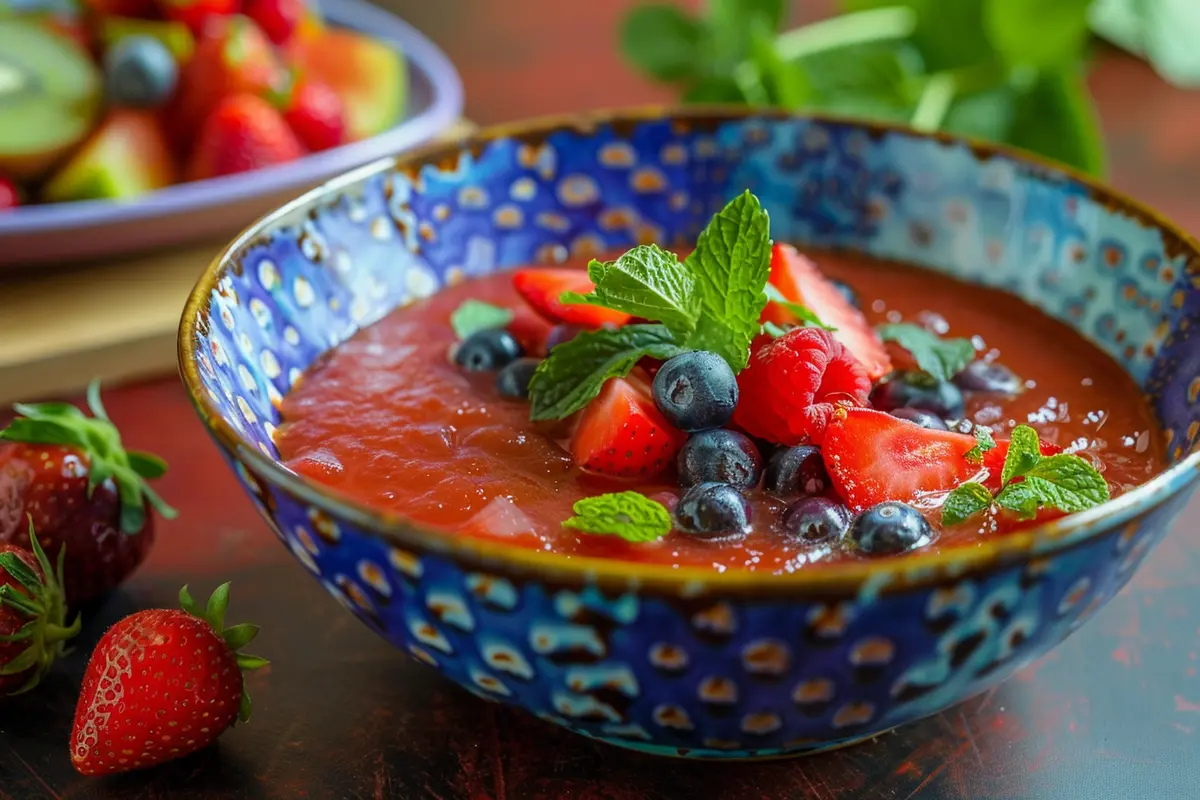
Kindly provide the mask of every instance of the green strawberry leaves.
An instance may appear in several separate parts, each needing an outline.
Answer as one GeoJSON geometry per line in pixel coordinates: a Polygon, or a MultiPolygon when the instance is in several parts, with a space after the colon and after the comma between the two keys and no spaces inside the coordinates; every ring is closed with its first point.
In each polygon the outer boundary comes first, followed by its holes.
{"type": "Polygon", "coordinates": [[[639,543],[655,541],[669,533],[672,527],[670,512],[661,504],[635,491],[624,491],[581,499],[573,505],[574,516],[563,522],[563,527],[591,534],[616,536],[630,542],[639,543]]]}
{"type": "MultiPolygon", "coordinates": [[[[186,585],[181,588],[179,595],[179,602],[181,609],[190,615],[206,622],[222,639],[235,655],[238,667],[244,672],[256,670],[268,665],[269,661],[261,657],[240,652],[241,648],[253,641],[259,632],[259,626],[247,623],[243,623],[226,628],[224,624],[230,593],[230,583],[226,582],[217,587],[208,600],[205,609],[201,610],[190,594],[186,585]]],[[[237,722],[245,723],[250,720],[252,708],[252,702],[244,681],[237,722]]]]}
{"type": "Polygon", "coordinates": [[[958,525],[994,506],[1016,513],[1021,519],[1033,519],[1041,508],[1051,508],[1070,513],[1086,510],[1109,500],[1111,495],[1106,481],[1091,463],[1077,455],[1063,453],[1042,457],[1038,435],[1031,426],[1021,425],[1013,429],[1001,474],[1001,490],[993,497],[991,491],[981,483],[971,482],[960,485],[947,495],[942,507],[942,524],[948,526],[958,525]]]}
{"type": "Polygon", "coordinates": [[[122,443],[119,431],[109,418],[101,401],[98,381],[92,381],[87,390],[88,404],[93,416],[89,417],[73,405],[65,403],[15,404],[14,409],[19,416],[0,432],[0,439],[31,444],[57,445],[78,449],[88,460],[88,496],[109,479],[114,482],[121,502],[119,527],[126,534],[136,534],[144,528],[147,503],[168,520],[178,514],[146,482],[165,475],[167,464],[156,455],[139,451],[127,451],[122,443]]]}
{"type": "Polygon", "coordinates": [[[41,572],[41,577],[13,552],[0,553],[0,570],[21,586],[20,590],[9,583],[0,587],[0,608],[6,608],[29,620],[14,633],[0,637],[0,642],[29,642],[17,656],[0,666],[0,678],[22,674],[31,670],[28,679],[11,694],[21,694],[37,686],[53,663],[66,652],[66,643],[81,631],[81,618],[77,613],[70,625],[66,624],[67,609],[62,587],[65,548],[60,549],[57,563],[53,565],[41,546],[30,518],[29,523],[29,547],[41,572]]]}
{"type": "Polygon", "coordinates": [[[651,322],[587,332],[553,348],[539,366],[530,383],[531,420],[561,419],[579,410],[599,394],[608,379],[627,375],[642,358],[665,359],[689,350],[705,350],[724,357],[736,375],[748,363],[750,343],[762,328],[759,320],[767,299],[771,244],[768,215],[754,195],[747,191],[733,199],[714,217],[700,235],[695,249],[682,263],[676,255],[652,245],[637,246],[611,262],[591,261],[588,272],[595,288],[586,295],[570,292],[563,294],[562,302],[591,304],[624,312],[651,322]]]}

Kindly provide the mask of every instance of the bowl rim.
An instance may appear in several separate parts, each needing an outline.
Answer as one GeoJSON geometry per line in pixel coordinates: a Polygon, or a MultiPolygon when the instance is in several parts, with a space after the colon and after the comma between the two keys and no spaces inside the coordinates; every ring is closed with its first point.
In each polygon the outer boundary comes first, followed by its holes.
{"type": "Polygon", "coordinates": [[[339,174],[355,166],[379,160],[381,154],[397,151],[427,141],[460,117],[463,107],[463,84],[450,58],[431,40],[400,16],[361,0],[339,0],[324,11],[327,22],[333,29],[368,33],[404,55],[409,97],[413,72],[422,75],[431,87],[430,102],[376,135],[324,151],[308,153],[296,161],[264,167],[251,172],[172,184],[130,201],[94,200],[27,205],[0,216],[0,244],[8,237],[145,221],[193,212],[215,205],[231,205],[263,196],[297,190],[322,175],[339,174]]]}
{"type": "Polygon", "coordinates": [[[328,181],[255,221],[218,253],[198,279],[183,310],[177,340],[180,375],[198,416],[218,442],[252,467],[254,472],[309,505],[358,526],[363,533],[392,545],[574,584],[589,582],[611,587],[653,587],[682,595],[715,589],[728,594],[870,594],[938,582],[941,575],[961,576],[999,565],[1043,557],[1084,544],[1122,526],[1200,478],[1200,447],[1195,447],[1180,461],[1122,495],[1093,508],[1020,531],[977,542],[874,560],[850,561],[780,573],[649,564],[604,558],[565,556],[488,539],[460,536],[412,521],[398,513],[371,508],[343,492],[296,473],[266,455],[232,428],[212,403],[200,378],[195,355],[197,326],[221,274],[244,249],[278,223],[323,200],[328,193],[346,190],[375,174],[390,170],[409,171],[464,151],[477,152],[493,140],[509,138],[535,142],[563,129],[588,134],[601,125],[676,120],[697,125],[716,125],[742,119],[803,119],[825,124],[858,127],[873,135],[892,133],[968,147],[979,159],[1002,158],[1021,163],[1051,177],[1078,182],[1093,199],[1162,231],[1166,250],[1191,251],[1189,266],[1200,264],[1200,242],[1156,211],[1076,169],[1009,146],[938,132],[923,132],[902,124],[867,121],[845,116],[717,104],[685,106],[641,105],[538,117],[481,128],[462,140],[428,144],[363,166],[328,181]]]}

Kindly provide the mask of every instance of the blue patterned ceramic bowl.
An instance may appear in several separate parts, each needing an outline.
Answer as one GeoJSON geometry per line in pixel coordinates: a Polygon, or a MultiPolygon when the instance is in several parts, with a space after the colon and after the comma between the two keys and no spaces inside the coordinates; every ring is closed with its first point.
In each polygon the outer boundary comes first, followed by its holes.
{"type": "Polygon", "coordinates": [[[855,741],[935,712],[989,687],[1060,642],[1116,593],[1184,505],[1200,477],[1200,254],[1197,243],[1147,209],[1081,177],[1007,151],[897,128],[730,109],[644,110],[492,129],[465,145],[434,147],[347,174],[270,215],[236,240],[202,277],[185,310],[179,339],[182,374],[202,420],[279,539],[337,600],[380,635],[481,697],[511,703],[587,736],[650,753],[725,760],[815,752],[855,741]],[[852,249],[1006,289],[1069,324],[1121,363],[1147,393],[1169,438],[1170,469],[1115,501],[1044,527],[965,548],[775,576],[573,559],[439,534],[392,515],[371,511],[280,466],[272,438],[279,400],[314,358],[390,310],[454,281],[520,264],[580,258],[644,240],[685,244],[728,198],[749,187],[769,210],[775,239],[852,249]]]}

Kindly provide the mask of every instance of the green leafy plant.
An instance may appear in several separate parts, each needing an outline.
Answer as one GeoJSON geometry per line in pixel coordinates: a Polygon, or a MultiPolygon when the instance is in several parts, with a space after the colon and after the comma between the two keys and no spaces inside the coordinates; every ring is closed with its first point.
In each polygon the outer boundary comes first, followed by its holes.
{"type": "Polygon", "coordinates": [[[991,140],[1025,149],[1100,177],[1106,170],[1105,150],[1094,105],[1085,83],[1095,33],[1153,61],[1161,73],[1179,82],[1200,82],[1200,49],[1191,44],[1200,30],[1200,3],[1190,0],[844,0],[839,15],[780,33],[789,11],[787,0],[707,0],[705,16],[695,17],[668,3],[649,3],[633,9],[621,24],[620,44],[627,59],[650,78],[677,86],[684,103],[721,102],[817,111],[872,120],[905,122],[920,130],[939,130],[991,140]]]}

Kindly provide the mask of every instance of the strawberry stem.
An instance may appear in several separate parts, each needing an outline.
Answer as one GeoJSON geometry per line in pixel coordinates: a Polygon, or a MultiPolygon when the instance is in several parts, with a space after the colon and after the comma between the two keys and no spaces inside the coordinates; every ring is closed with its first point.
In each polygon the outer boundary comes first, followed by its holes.
{"type": "MultiPolygon", "coordinates": [[[[248,623],[241,623],[225,629],[224,625],[230,591],[230,583],[226,582],[216,588],[207,602],[205,609],[201,611],[191,595],[186,585],[181,588],[179,595],[180,606],[185,612],[206,622],[217,632],[235,654],[237,665],[244,672],[256,670],[268,665],[269,661],[261,657],[240,652],[241,648],[254,640],[260,630],[258,626],[248,623]]],[[[237,721],[243,723],[250,720],[252,705],[249,693],[243,680],[243,688],[237,721]]]]}
{"type": "Polygon", "coordinates": [[[87,390],[87,403],[93,417],[86,416],[80,409],[68,403],[54,402],[35,404],[16,404],[12,406],[18,415],[7,428],[0,429],[0,439],[25,443],[63,446],[79,450],[88,460],[88,490],[89,498],[97,487],[111,480],[120,499],[120,529],[127,534],[137,534],[145,525],[147,504],[167,519],[174,518],[178,513],[150,488],[148,481],[161,477],[167,470],[166,462],[155,455],[138,451],[127,451],[122,443],[119,431],[109,418],[100,396],[99,381],[92,381],[87,390]]]}
{"type": "Polygon", "coordinates": [[[0,668],[0,676],[11,676],[30,671],[29,679],[12,694],[21,694],[35,687],[56,660],[64,654],[66,642],[78,634],[83,623],[77,613],[70,625],[65,625],[66,603],[62,588],[64,547],[60,552],[57,566],[52,564],[39,542],[30,516],[29,521],[30,548],[43,574],[41,578],[13,553],[0,554],[0,567],[26,590],[24,594],[11,585],[0,586],[0,606],[6,606],[29,618],[28,622],[13,634],[0,638],[3,642],[28,641],[28,646],[15,658],[0,668]]]}

